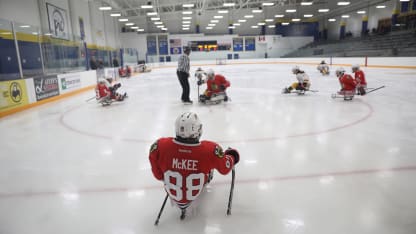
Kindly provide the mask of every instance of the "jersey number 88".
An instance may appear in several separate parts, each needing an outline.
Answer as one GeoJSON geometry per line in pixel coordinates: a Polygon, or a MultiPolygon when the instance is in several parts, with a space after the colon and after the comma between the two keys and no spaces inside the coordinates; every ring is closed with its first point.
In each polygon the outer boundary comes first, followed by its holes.
{"type": "MultiPolygon", "coordinates": [[[[169,170],[164,173],[164,178],[165,188],[168,193],[170,197],[177,201],[180,201],[184,199],[183,194],[183,176],[178,172],[169,170]],[[171,182],[173,178],[177,182],[173,183],[171,182]],[[175,191],[175,194],[172,193],[172,190],[175,191]]],[[[185,180],[186,195],[185,200],[191,201],[195,200],[202,191],[204,183],[205,173],[199,173],[197,174],[191,174],[186,177],[185,180]],[[194,191],[198,192],[193,196],[194,191]]]]}

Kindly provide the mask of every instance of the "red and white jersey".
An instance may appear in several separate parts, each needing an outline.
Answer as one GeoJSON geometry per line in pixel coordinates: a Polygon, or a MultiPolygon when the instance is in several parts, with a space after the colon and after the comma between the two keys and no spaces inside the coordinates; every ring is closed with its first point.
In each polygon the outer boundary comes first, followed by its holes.
{"type": "Polygon", "coordinates": [[[347,74],[343,74],[339,79],[342,89],[343,90],[349,91],[351,90],[355,90],[356,86],[356,83],[354,79],[351,75],[347,74]]]}
{"type": "Polygon", "coordinates": [[[186,144],[178,142],[172,137],[161,138],[152,145],[150,150],[149,157],[154,177],[159,180],[163,180],[165,185],[165,189],[171,198],[180,205],[187,204],[196,199],[201,192],[208,179],[208,175],[212,169],[216,169],[222,174],[226,174],[230,172],[234,164],[234,158],[229,155],[224,155],[222,148],[216,143],[209,141],[205,141],[195,144],[186,144]]]}
{"type": "Polygon", "coordinates": [[[356,71],[354,75],[355,75],[355,78],[357,85],[367,85],[367,82],[366,81],[364,72],[361,70],[357,70],[359,71],[356,71]]]}
{"type": "Polygon", "coordinates": [[[105,97],[109,95],[111,95],[111,91],[110,90],[107,86],[107,85],[100,83],[98,85],[97,83],[96,92],[97,98],[100,98],[105,97]]]}
{"type": "Polygon", "coordinates": [[[209,98],[213,93],[218,93],[223,91],[220,88],[221,85],[224,85],[226,88],[230,86],[230,82],[227,80],[226,80],[224,76],[218,74],[214,76],[214,79],[208,79],[207,82],[207,87],[206,94],[209,98]]]}

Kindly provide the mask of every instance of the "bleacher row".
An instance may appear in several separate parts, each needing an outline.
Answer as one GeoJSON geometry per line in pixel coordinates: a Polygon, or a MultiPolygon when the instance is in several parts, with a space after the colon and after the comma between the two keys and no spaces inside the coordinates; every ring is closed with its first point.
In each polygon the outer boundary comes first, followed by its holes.
{"type": "Polygon", "coordinates": [[[314,42],[302,47],[295,51],[288,54],[282,57],[320,57],[324,56],[343,57],[372,56],[416,56],[416,33],[413,31],[401,31],[393,32],[383,35],[374,35],[363,37],[350,38],[342,40],[338,40],[318,42],[314,42]]]}

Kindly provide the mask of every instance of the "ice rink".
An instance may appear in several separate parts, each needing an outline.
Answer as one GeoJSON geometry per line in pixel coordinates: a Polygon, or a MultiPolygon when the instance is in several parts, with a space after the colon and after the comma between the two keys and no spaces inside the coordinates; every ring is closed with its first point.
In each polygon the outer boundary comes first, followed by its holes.
{"type": "MultiPolygon", "coordinates": [[[[183,105],[180,101],[181,90],[173,67],[162,68],[121,81],[130,98],[103,108],[94,101],[85,101],[96,94],[92,91],[47,104],[0,119],[0,234],[78,234],[217,233],[232,234],[249,233],[366,234],[416,234],[416,91],[416,70],[395,68],[364,68],[369,86],[375,88],[385,84],[385,88],[364,96],[357,96],[351,101],[330,98],[340,88],[332,67],[330,76],[321,76],[314,65],[299,65],[311,77],[312,89],[320,91],[300,96],[293,94],[281,95],[281,90],[296,80],[290,69],[295,64],[257,64],[251,63],[219,66],[205,65],[203,69],[212,68],[230,80],[232,86],[227,90],[232,102],[207,106],[197,104],[197,85],[193,74],[198,66],[191,67],[191,97],[194,101],[194,105],[183,105]],[[203,123],[203,139],[218,141],[224,148],[230,146],[239,150],[242,159],[236,167],[236,182],[231,216],[225,216],[232,175],[222,176],[216,172],[213,181],[195,204],[189,216],[183,221],[179,220],[180,210],[167,204],[158,227],[153,225],[165,195],[162,183],[153,179],[148,158],[149,146],[159,137],[174,136],[174,119],[184,111],[196,111],[203,123]]],[[[345,67],[350,74],[350,67],[345,67]]]]}

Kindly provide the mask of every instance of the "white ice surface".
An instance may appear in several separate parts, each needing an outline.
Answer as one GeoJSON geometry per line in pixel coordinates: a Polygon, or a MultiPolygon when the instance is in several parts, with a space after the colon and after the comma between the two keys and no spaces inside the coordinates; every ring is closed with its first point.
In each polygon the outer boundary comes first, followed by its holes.
{"type": "MultiPolygon", "coordinates": [[[[0,119],[0,234],[62,234],[217,233],[238,234],[242,233],[373,234],[416,234],[416,69],[402,69],[364,68],[370,88],[386,85],[385,88],[349,102],[329,97],[340,87],[335,76],[323,77],[318,73],[315,66],[301,65],[311,78],[312,88],[320,91],[300,96],[295,94],[283,95],[280,90],[295,80],[290,64],[247,64],[240,65],[210,66],[230,80],[232,85],[228,92],[231,102],[214,106],[184,105],[180,102],[180,88],[174,68],[155,69],[149,73],[123,80],[123,85],[130,97],[123,102],[104,107],[86,99],[95,95],[92,91],[38,107],[0,119]],[[148,151],[152,142],[161,136],[174,136],[174,119],[184,111],[195,111],[203,121],[203,138],[219,142],[223,147],[232,146],[240,151],[241,161],[236,167],[236,179],[232,215],[225,216],[231,176],[222,176],[216,172],[213,182],[200,198],[185,221],[179,221],[179,209],[166,205],[158,227],[153,226],[165,194],[161,184],[152,177],[148,160],[148,151]]],[[[191,99],[197,100],[196,80],[191,76],[191,99]]]]}

